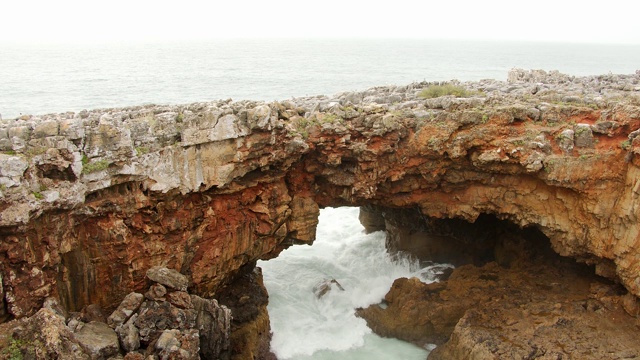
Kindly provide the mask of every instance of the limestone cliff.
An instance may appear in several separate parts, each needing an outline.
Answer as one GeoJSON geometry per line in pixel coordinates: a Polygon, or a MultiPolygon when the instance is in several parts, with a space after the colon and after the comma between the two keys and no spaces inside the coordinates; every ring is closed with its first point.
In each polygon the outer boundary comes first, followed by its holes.
{"type": "Polygon", "coordinates": [[[621,282],[633,294],[640,295],[640,227],[637,222],[640,187],[640,119],[639,74],[576,78],[556,73],[512,71],[508,83],[490,80],[455,84],[467,89],[467,97],[444,96],[423,99],[420,91],[434,84],[422,83],[341,94],[332,97],[313,97],[273,103],[220,101],[179,106],[146,106],[27,117],[3,121],[0,130],[0,242],[2,312],[17,318],[35,313],[47,296],[58,296],[65,307],[74,311],[94,302],[111,310],[130,292],[145,288],[144,274],[151,266],[164,265],[191,277],[190,291],[200,296],[212,297],[238,276],[243,266],[274,255],[294,242],[313,242],[319,207],[345,205],[378,205],[393,208],[414,208],[427,217],[473,219],[486,212],[523,226],[536,226],[549,238],[555,252],[595,265],[598,273],[621,282]]]}

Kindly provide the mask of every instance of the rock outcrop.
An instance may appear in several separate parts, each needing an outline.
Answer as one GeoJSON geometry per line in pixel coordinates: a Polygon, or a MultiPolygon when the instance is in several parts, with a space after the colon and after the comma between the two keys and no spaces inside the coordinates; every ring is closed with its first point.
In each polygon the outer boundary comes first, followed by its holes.
{"type": "Polygon", "coordinates": [[[0,128],[0,209],[1,317],[18,318],[35,314],[48,296],[58,297],[63,307],[74,312],[94,303],[111,312],[129,292],[146,292],[145,273],[154,266],[165,266],[189,277],[191,293],[207,299],[217,297],[223,289],[248,273],[243,267],[274,256],[292,243],[313,242],[318,209],[325,206],[366,205],[417,209],[424,217],[457,218],[472,222],[485,212],[524,226],[536,226],[548,237],[555,252],[595,266],[597,273],[619,282],[635,296],[640,295],[640,243],[637,201],[640,190],[640,125],[639,74],[577,77],[539,71],[529,72],[517,70],[509,74],[510,83],[490,80],[452,84],[466,89],[467,97],[444,96],[423,99],[421,91],[435,84],[421,83],[340,94],[333,97],[310,97],[270,103],[230,100],[179,106],[147,106],[3,119],[0,128]]]}
{"type": "MultiPolygon", "coordinates": [[[[593,269],[572,259],[560,257],[551,250],[547,239],[535,229],[518,230],[503,222],[493,221],[493,229],[480,224],[476,231],[480,235],[477,240],[493,250],[492,259],[480,265],[468,264],[456,268],[447,279],[441,282],[427,284],[416,278],[396,280],[382,304],[358,310],[357,314],[365,319],[373,331],[383,336],[399,338],[423,346],[430,344],[439,345],[429,354],[429,359],[489,359],[578,358],[582,359],[633,358],[640,356],[640,321],[637,317],[635,298],[622,287],[594,274],[593,269]],[[495,228],[509,231],[500,232],[495,228]]],[[[450,239],[427,238],[431,242],[446,242],[450,239]]],[[[463,249],[468,246],[464,243],[453,243],[463,249]]]]}
{"type": "MultiPolygon", "coordinates": [[[[161,267],[153,267],[148,273],[148,278],[153,282],[145,294],[133,293],[128,294],[113,313],[106,319],[97,305],[89,305],[80,312],[65,313],[55,299],[48,298],[45,306],[32,317],[19,319],[6,324],[3,333],[10,333],[17,357],[17,352],[30,358],[41,359],[90,359],[94,360],[109,359],[174,359],[178,360],[207,359],[245,359],[239,351],[234,353],[231,348],[231,310],[214,300],[208,300],[195,295],[188,294],[182,286],[187,279],[172,270],[161,267]]],[[[265,337],[267,343],[270,338],[267,333],[265,337]]]]}

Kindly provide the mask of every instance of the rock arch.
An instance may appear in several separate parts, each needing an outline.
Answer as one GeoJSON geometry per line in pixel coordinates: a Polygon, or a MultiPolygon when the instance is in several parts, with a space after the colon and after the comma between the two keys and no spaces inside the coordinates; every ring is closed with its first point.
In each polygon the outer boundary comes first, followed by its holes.
{"type": "MultiPolygon", "coordinates": [[[[3,316],[21,317],[34,313],[48,296],[57,296],[69,310],[93,303],[112,309],[127,292],[145,287],[144,274],[149,267],[163,265],[191,276],[191,291],[205,297],[214,296],[259,259],[272,257],[292,243],[313,241],[319,208],[327,206],[382,206],[392,209],[412,208],[429,217],[474,220],[484,212],[523,226],[535,225],[549,238],[555,251],[595,266],[597,273],[620,282],[632,293],[640,296],[640,253],[637,198],[640,193],[640,142],[636,137],[640,122],[640,107],[616,83],[638,80],[637,76],[601,78],[598,92],[591,84],[595,78],[568,78],[559,83],[513,82],[518,91],[508,93],[503,83],[489,95],[458,99],[450,96],[424,100],[415,95],[428,83],[376,90],[401,95],[401,103],[350,103],[346,97],[302,99],[271,103],[221,101],[180,106],[150,106],[42,116],[3,121],[0,136],[0,182],[3,186],[0,211],[3,316]],[[582,102],[558,102],[553,96],[574,91],[579,86],[587,94],[582,102]],[[538,91],[541,85],[555,92],[538,91]]],[[[465,84],[472,89],[490,88],[481,82],[465,84]]]]}

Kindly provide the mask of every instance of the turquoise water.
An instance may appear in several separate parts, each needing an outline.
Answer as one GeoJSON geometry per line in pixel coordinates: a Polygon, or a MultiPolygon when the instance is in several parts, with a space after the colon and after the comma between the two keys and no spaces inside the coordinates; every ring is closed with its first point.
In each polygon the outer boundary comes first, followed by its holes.
{"type": "Polygon", "coordinates": [[[292,97],[323,94],[330,95],[343,91],[361,90],[378,85],[403,85],[416,81],[496,79],[506,80],[507,71],[514,67],[556,70],[575,75],[587,75],[607,73],[632,73],[640,67],[640,45],[607,45],[425,40],[408,39],[354,40],[306,39],[240,40],[235,39],[203,42],[184,42],[75,45],[30,45],[0,44],[0,113],[5,119],[24,114],[39,114],[97,108],[139,105],[145,103],[176,104],[223,99],[285,100],[292,97]]]}

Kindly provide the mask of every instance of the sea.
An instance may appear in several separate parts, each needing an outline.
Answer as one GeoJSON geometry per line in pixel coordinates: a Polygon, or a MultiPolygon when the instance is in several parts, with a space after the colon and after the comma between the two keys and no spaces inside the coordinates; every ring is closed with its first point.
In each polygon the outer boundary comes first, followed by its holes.
{"type": "Polygon", "coordinates": [[[98,43],[0,43],[0,113],[4,119],[14,118],[22,114],[43,114],[148,104],[177,104],[224,99],[285,100],[293,97],[334,94],[339,92],[361,90],[380,85],[405,85],[412,82],[427,81],[498,79],[505,81],[510,68],[557,70],[571,75],[628,74],[640,69],[640,45],[617,45],[415,39],[217,39],[208,41],[126,42],[98,43]]]}
{"type": "MultiPolygon", "coordinates": [[[[222,99],[268,101],[360,90],[383,85],[404,85],[414,82],[429,81],[497,79],[505,81],[510,68],[555,70],[572,75],[629,74],[640,69],[640,45],[587,44],[413,39],[219,39],[210,41],[28,44],[8,43],[0,44],[0,112],[2,119],[11,119],[24,114],[43,114],[149,104],[181,104],[222,99]]],[[[358,221],[358,208],[328,208],[321,210],[316,240],[313,246],[295,246],[284,251],[278,258],[259,262],[270,297],[269,310],[273,335],[271,349],[281,360],[334,359],[425,359],[433,345],[427,344],[416,345],[375,335],[353,311],[357,308],[380,303],[397,277],[419,276],[424,282],[435,281],[435,273],[442,264],[422,264],[389,255],[384,248],[385,234],[380,232],[365,235],[358,221]],[[321,281],[336,279],[345,290],[334,288],[321,298],[314,296],[313,287],[321,281]]]]}
{"type": "Polygon", "coordinates": [[[354,359],[362,360],[415,359],[424,360],[434,346],[428,343],[416,345],[394,339],[377,336],[368,328],[365,320],[355,315],[355,309],[379,305],[396,278],[404,277],[417,277],[427,283],[434,282],[447,264],[420,263],[405,257],[390,255],[385,249],[386,234],[382,231],[366,234],[358,219],[359,208],[349,207],[321,209],[316,240],[312,246],[304,245],[290,247],[273,260],[257,262],[263,271],[264,283],[270,297],[268,308],[273,334],[271,349],[279,359],[313,360],[354,359]],[[327,293],[318,297],[313,288],[330,280],[336,280],[342,288],[333,285],[327,293]]]}

